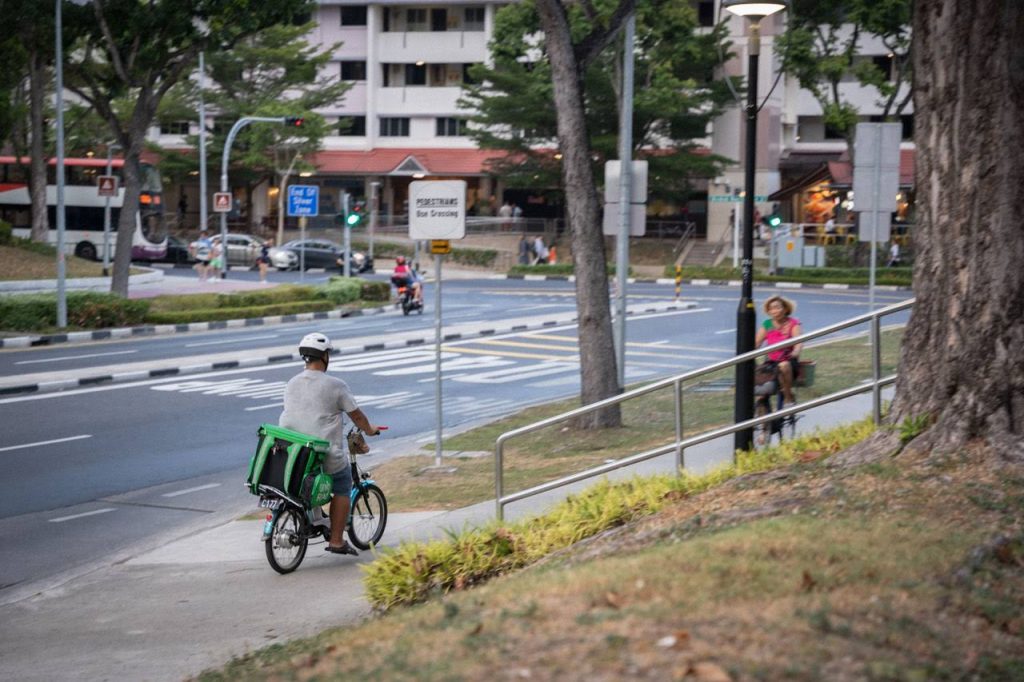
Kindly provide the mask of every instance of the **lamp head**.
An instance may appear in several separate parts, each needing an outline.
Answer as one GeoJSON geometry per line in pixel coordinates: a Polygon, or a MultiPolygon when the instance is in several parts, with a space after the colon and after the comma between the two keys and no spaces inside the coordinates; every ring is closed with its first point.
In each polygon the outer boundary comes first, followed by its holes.
{"type": "Polygon", "coordinates": [[[787,0],[723,0],[722,4],[722,8],[736,15],[756,21],[780,11],[786,10],[788,6],[787,0]]]}

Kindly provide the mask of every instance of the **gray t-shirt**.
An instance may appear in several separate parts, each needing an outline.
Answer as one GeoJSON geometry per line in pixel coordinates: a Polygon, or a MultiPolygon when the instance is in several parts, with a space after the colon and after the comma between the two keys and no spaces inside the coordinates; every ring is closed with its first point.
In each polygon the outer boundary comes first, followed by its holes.
{"type": "Polygon", "coordinates": [[[324,465],[324,472],[332,474],[338,472],[350,463],[344,448],[344,413],[355,411],[358,406],[348,386],[343,380],[320,371],[306,369],[291,379],[286,386],[284,394],[284,410],[279,419],[280,426],[296,431],[325,439],[331,443],[330,453],[324,465]]]}

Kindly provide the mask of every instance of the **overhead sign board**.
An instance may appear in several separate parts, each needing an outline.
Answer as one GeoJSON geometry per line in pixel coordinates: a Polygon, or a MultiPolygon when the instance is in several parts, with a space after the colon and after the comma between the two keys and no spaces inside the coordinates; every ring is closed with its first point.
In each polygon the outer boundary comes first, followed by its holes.
{"type": "Polygon", "coordinates": [[[97,182],[98,196],[103,197],[116,197],[118,192],[118,177],[111,175],[102,175],[97,177],[97,182]]]}
{"type": "Polygon", "coordinates": [[[228,192],[216,192],[213,196],[213,211],[217,213],[229,213],[232,209],[232,194],[228,192]]]}
{"type": "Polygon", "coordinates": [[[313,185],[292,185],[288,187],[288,194],[287,215],[291,217],[309,217],[318,215],[319,186],[313,185]]]}
{"type": "Polygon", "coordinates": [[[409,238],[416,240],[438,240],[461,239],[465,237],[466,197],[466,180],[451,180],[449,181],[415,181],[409,184],[409,238]]]}

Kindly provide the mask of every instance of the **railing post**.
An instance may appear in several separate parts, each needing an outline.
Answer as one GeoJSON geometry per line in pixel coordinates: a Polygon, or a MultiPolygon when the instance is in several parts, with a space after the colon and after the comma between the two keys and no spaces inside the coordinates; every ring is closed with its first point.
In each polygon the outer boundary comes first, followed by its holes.
{"type": "Polygon", "coordinates": [[[879,383],[881,378],[881,350],[880,319],[880,315],[874,315],[871,321],[872,369],[873,389],[872,393],[873,401],[873,412],[874,424],[881,425],[881,388],[879,383]]]}
{"type": "Polygon", "coordinates": [[[674,383],[675,419],[676,453],[677,467],[677,475],[681,473],[685,467],[684,450],[681,445],[683,438],[683,405],[682,382],[678,380],[674,383]]]}
{"type": "Polygon", "coordinates": [[[503,521],[503,506],[502,502],[503,494],[503,446],[504,442],[500,437],[496,443],[495,466],[495,481],[496,503],[496,517],[499,521],[503,521]]]}

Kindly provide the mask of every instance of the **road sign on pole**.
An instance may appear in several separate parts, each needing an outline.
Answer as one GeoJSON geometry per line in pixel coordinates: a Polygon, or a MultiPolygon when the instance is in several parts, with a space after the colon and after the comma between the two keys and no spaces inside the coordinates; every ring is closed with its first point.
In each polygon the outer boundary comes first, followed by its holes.
{"type": "Polygon", "coordinates": [[[430,252],[433,254],[449,254],[451,251],[451,245],[449,240],[430,240],[430,252]]]}
{"type": "Polygon", "coordinates": [[[313,185],[292,185],[288,187],[288,198],[287,215],[293,217],[303,217],[318,216],[318,210],[319,186],[313,185]]]}
{"type": "Polygon", "coordinates": [[[213,198],[213,210],[217,213],[229,213],[232,208],[232,195],[228,192],[215,192],[213,198]]]}
{"type": "Polygon", "coordinates": [[[97,182],[98,196],[103,197],[116,197],[118,192],[118,180],[116,176],[110,175],[102,175],[97,177],[97,182]]]}
{"type": "Polygon", "coordinates": [[[416,240],[427,240],[460,239],[465,237],[466,200],[466,182],[462,180],[454,181],[416,181],[409,184],[409,238],[416,240]]]}

